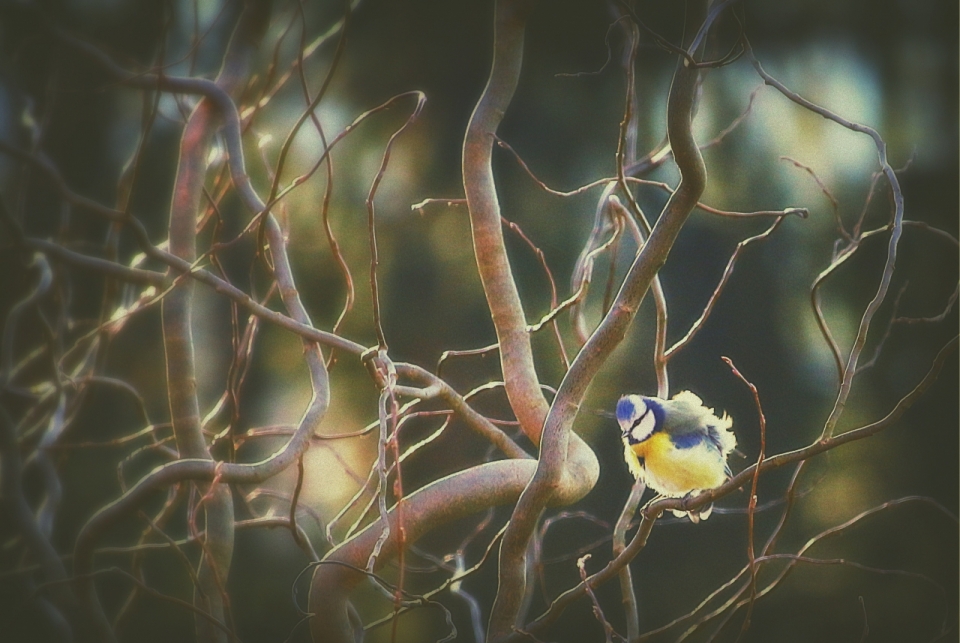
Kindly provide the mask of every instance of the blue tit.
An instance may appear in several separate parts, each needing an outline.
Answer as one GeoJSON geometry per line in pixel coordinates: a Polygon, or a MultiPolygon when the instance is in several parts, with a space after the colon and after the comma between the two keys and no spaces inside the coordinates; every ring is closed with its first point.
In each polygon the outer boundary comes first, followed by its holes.
{"type": "MultiPolygon", "coordinates": [[[[716,416],[713,409],[704,406],[700,398],[691,392],[682,391],[669,400],[638,395],[625,395],[619,399],[616,409],[616,416],[622,431],[625,460],[632,474],[656,492],[666,497],[682,497],[721,486],[731,474],[727,461],[728,454],[737,447],[731,418],[725,414],[721,417],[716,416]]],[[[695,522],[707,518],[713,506],[689,516],[695,522]]],[[[679,517],[686,513],[674,511],[679,517]]]]}

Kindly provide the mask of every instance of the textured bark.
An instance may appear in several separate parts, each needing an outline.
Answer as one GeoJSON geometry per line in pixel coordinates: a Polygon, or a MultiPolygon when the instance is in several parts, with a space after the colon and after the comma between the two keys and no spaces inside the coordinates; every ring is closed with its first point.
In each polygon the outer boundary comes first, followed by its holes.
{"type": "Polygon", "coordinates": [[[467,129],[463,147],[463,184],[469,210],[474,249],[480,276],[497,335],[507,396],[525,434],[536,444],[549,406],[542,394],[534,362],[525,316],[505,248],[502,230],[501,213],[492,167],[492,149],[496,131],[511,101],[518,83],[522,64],[525,22],[535,3],[531,0],[498,0],[496,6],[493,62],[487,84],[476,106],[467,129]]]}

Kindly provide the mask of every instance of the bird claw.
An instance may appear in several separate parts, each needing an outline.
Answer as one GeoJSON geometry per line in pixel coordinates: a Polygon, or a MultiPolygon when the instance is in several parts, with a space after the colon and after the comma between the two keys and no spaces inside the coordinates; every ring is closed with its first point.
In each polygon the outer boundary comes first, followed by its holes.
{"type": "MultiPolygon", "coordinates": [[[[711,502],[708,506],[695,510],[671,509],[671,513],[678,518],[688,517],[692,523],[697,524],[702,520],[708,519],[712,513],[714,506],[711,502]]],[[[700,493],[700,490],[694,490],[687,494],[683,498],[683,502],[686,503],[700,493]]]]}

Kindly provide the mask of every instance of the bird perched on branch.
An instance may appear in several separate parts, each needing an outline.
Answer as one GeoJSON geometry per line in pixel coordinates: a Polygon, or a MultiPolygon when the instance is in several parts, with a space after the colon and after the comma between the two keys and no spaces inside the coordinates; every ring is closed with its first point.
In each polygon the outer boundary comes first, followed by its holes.
{"type": "MultiPolygon", "coordinates": [[[[704,406],[700,398],[691,392],[682,391],[669,400],[632,394],[620,397],[616,409],[616,417],[621,428],[625,460],[632,474],[660,495],[670,497],[683,497],[721,486],[731,474],[726,458],[736,448],[736,438],[732,430],[732,419],[724,413],[722,417],[716,416],[713,409],[704,406]]],[[[693,522],[708,518],[713,509],[712,505],[688,515],[693,522]]],[[[688,512],[674,510],[674,515],[683,516],[688,512]]]]}

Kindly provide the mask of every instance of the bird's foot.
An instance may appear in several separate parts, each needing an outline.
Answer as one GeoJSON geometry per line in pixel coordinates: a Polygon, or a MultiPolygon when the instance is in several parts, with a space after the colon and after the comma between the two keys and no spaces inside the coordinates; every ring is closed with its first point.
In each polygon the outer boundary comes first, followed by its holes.
{"type": "MultiPolygon", "coordinates": [[[[713,509],[713,502],[706,506],[695,510],[670,509],[674,516],[679,518],[688,517],[692,523],[697,524],[702,520],[708,519],[712,513],[713,509]]],[[[683,497],[684,504],[699,494],[700,490],[693,490],[683,497]]]]}

